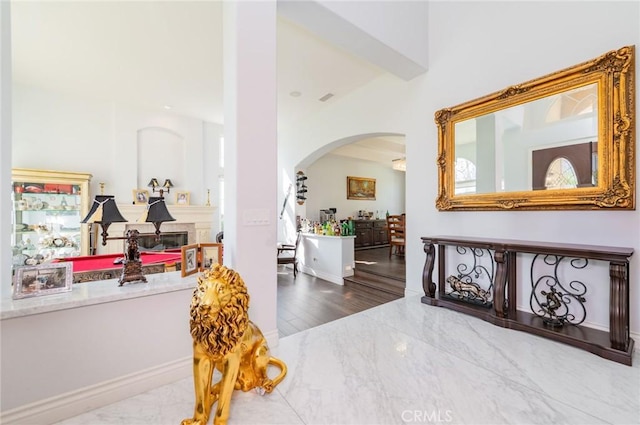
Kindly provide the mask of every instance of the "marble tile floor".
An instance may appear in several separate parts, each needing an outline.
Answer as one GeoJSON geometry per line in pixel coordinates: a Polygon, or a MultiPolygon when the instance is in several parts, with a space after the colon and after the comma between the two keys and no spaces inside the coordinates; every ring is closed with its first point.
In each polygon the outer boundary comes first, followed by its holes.
{"type": "MultiPolygon", "coordinates": [[[[261,396],[254,392],[234,392],[229,424],[352,424],[356,425],[385,424],[640,424],[640,355],[636,350],[633,367],[625,366],[573,347],[521,332],[501,328],[472,317],[442,308],[423,305],[416,296],[401,299],[281,339],[273,354],[285,361],[289,370],[288,375],[273,393],[261,396]]],[[[192,383],[189,378],[58,423],[58,425],[141,424],[177,425],[194,410],[192,383]]]]}

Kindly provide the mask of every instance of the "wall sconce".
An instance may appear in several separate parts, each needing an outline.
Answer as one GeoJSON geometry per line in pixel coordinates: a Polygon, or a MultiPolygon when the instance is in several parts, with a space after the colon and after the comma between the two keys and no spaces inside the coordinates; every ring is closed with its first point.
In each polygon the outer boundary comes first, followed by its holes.
{"type": "MultiPolygon", "coordinates": [[[[139,230],[129,229],[124,237],[108,237],[108,229],[111,224],[117,222],[127,222],[118,209],[113,195],[100,195],[96,195],[89,212],[80,223],[87,223],[91,226],[94,222],[98,224],[102,227],[102,246],[106,245],[108,240],[126,240],[126,250],[124,258],[122,262],[123,268],[121,276],[119,280],[119,287],[128,282],[147,282],[146,278],[143,274],[138,245],[139,230]]],[[[147,207],[143,215],[137,222],[147,222],[154,223],[156,238],[159,238],[160,232],[160,227],[163,222],[176,220],[170,214],[162,197],[150,197],[147,207]]],[[[102,192],[104,184],[100,182],[102,192]]]]}
{"type": "Polygon", "coordinates": [[[160,197],[163,197],[163,194],[166,189],[166,193],[170,193],[170,188],[174,186],[171,181],[170,179],[166,179],[163,185],[161,186],[160,186],[158,181],[156,178],[152,178],[149,183],[148,187],[152,188],[152,192],[154,193],[158,191],[160,192],[160,197]]]}
{"type": "Polygon", "coordinates": [[[296,197],[298,205],[303,205],[306,199],[307,187],[305,183],[308,177],[301,171],[298,171],[296,177],[296,197]]]}
{"type": "Polygon", "coordinates": [[[392,160],[392,168],[395,170],[402,171],[406,171],[406,158],[398,158],[400,159],[396,159],[392,160]]]}

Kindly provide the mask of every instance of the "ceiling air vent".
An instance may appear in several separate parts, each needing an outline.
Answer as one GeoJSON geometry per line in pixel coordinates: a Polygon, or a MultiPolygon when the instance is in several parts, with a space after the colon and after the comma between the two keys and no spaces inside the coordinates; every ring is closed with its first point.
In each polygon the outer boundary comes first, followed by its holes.
{"type": "Polygon", "coordinates": [[[325,102],[334,96],[334,94],[330,93],[328,93],[323,96],[324,97],[319,98],[319,101],[324,102],[325,102]]]}

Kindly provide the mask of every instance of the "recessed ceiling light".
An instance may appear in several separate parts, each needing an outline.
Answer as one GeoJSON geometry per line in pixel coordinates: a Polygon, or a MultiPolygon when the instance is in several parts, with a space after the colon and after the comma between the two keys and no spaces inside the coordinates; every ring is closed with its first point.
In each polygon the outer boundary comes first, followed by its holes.
{"type": "Polygon", "coordinates": [[[290,96],[293,97],[299,97],[301,96],[301,92],[297,91],[292,91],[291,93],[290,91],[290,96]]]}
{"type": "Polygon", "coordinates": [[[172,106],[170,105],[166,105],[163,107],[167,110],[173,109],[172,108],[172,106]]]}

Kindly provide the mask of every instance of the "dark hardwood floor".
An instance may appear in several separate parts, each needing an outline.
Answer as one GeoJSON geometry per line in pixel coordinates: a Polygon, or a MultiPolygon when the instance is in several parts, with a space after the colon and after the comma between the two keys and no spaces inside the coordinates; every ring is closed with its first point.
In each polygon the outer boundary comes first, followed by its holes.
{"type": "MultiPolygon", "coordinates": [[[[400,294],[382,291],[371,287],[355,284],[339,285],[299,272],[294,280],[292,270],[281,266],[278,273],[278,328],[280,338],[289,335],[339,319],[402,297],[400,294]]],[[[399,279],[404,283],[405,275],[404,257],[395,256],[389,257],[389,247],[356,251],[355,255],[356,263],[356,273],[364,269],[373,275],[377,275],[399,279]]]]}

